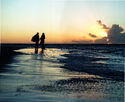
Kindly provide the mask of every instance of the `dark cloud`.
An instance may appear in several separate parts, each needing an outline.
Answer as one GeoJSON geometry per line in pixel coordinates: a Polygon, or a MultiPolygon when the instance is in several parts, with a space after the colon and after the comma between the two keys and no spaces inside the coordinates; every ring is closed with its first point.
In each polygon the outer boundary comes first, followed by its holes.
{"type": "Polygon", "coordinates": [[[104,28],[102,29],[107,29],[107,35],[108,33],[107,37],[103,37],[105,38],[95,40],[95,43],[107,43],[105,42],[115,44],[125,43],[125,32],[123,32],[124,30],[121,26],[117,24],[113,24],[111,28],[108,27],[104,24],[102,24],[101,20],[97,20],[98,24],[102,26],[104,28]]]}
{"type": "MultiPolygon", "coordinates": [[[[125,44],[125,34],[124,30],[121,26],[117,24],[113,24],[111,28],[108,27],[104,24],[102,24],[101,20],[97,20],[98,24],[102,26],[103,28],[103,30],[104,28],[107,33],[107,37],[104,37],[100,39],[97,39],[95,40],[94,43],[99,44],[104,44],[108,43],[117,44],[125,44]]],[[[88,44],[92,44],[93,42],[92,40],[82,40],[76,41],[78,40],[73,40],[71,41],[75,43],[88,44]]],[[[93,34],[89,33],[89,37],[90,36],[94,38],[97,38],[97,36],[93,34]]]]}
{"type": "Polygon", "coordinates": [[[113,26],[109,29],[108,33],[108,36],[109,42],[117,44],[120,43],[125,43],[125,32],[122,32],[125,30],[123,28],[116,24],[112,25],[113,26]]]}
{"type": "Polygon", "coordinates": [[[89,37],[90,35],[91,37],[96,38],[97,36],[93,34],[89,33],[89,37]]]}
{"type": "Polygon", "coordinates": [[[94,42],[91,40],[72,40],[73,43],[84,44],[92,44],[94,42]]]}
{"type": "Polygon", "coordinates": [[[104,24],[102,24],[101,20],[97,20],[98,24],[101,26],[102,26],[103,29],[109,29],[109,27],[108,27],[104,24]]]}
{"type": "Polygon", "coordinates": [[[94,40],[96,41],[93,43],[100,44],[107,44],[109,42],[107,40],[109,39],[106,37],[104,37],[101,39],[94,40]]]}

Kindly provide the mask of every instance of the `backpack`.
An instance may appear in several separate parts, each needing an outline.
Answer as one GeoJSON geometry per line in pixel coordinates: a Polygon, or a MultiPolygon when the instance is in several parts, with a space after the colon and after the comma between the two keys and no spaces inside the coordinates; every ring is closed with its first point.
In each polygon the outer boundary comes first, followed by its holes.
{"type": "Polygon", "coordinates": [[[34,35],[31,40],[32,42],[36,42],[37,38],[36,40],[36,35],[34,35]]]}

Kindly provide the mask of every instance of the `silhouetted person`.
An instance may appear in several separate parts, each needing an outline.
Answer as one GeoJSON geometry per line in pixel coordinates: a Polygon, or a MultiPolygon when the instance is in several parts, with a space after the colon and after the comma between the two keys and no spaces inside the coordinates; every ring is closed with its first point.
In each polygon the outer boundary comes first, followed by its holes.
{"type": "Polygon", "coordinates": [[[38,49],[35,49],[35,54],[38,54],[38,49]]]}
{"type": "Polygon", "coordinates": [[[45,44],[45,34],[43,32],[42,35],[40,39],[40,44],[42,49],[42,53],[44,51],[45,47],[44,42],[45,44]]]}
{"type": "Polygon", "coordinates": [[[32,41],[35,42],[35,53],[39,52],[38,51],[39,38],[39,32],[37,32],[37,34],[32,37],[32,41]]]}

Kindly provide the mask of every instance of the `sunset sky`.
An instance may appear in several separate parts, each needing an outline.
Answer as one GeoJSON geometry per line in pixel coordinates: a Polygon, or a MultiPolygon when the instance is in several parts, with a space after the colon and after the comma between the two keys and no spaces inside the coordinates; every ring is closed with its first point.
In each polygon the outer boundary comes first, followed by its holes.
{"type": "MultiPolygon", "coordinates": [[[[112,33],[112,29],[116,28],[116,29],[121,27],[125,30],[125,1],[123,0],[71,0],[1,0],[1,42],[4,43],[31,43],[31,37],[39,31],[40,35],[44,32],[46,35],[46,43],[93,43],[97,41],[98,43],[98,39],[104,40],[103,38],[107,37],[107,33],[106,29],[102,29],[105,24],[108,28],[110,36],[108,36],[108,37],[111,42],[115,42],[117,43],[122,37],[122,42],[120,43],[124,43],[124,41],[123,37],[125,37],[125,36],[120,36],[121,38],[113,40],[111,36],[116,34],[112,33]],[[111,25],[116,24],[120,26],[113,26],[111,25]]],[[[115,35],[118,36],[122,33],[125,34],[124,31],[118,32],[120,33],[115,35]]]]}

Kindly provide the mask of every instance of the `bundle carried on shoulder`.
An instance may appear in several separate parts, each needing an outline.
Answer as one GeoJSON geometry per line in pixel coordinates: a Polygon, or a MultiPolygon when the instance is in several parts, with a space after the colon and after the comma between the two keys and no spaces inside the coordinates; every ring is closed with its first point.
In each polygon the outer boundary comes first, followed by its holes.
{"type": "Polygon", "coordinates": [[[34,35],[31,40],[32,42],[36,42],[37,38],[37,35],[34,35]]]}

